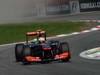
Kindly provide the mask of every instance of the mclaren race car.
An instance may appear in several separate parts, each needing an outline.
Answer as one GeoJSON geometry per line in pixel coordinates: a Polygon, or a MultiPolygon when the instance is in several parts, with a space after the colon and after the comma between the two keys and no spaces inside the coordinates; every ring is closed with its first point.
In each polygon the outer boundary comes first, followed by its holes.
{"type": "Polygon", "coordinates": [[[26,42],[24,43],[20,43],[15,45],[15,57],[17,62],[22,62],[23,64],[27,64],[36,62],[45,63],[53,61],[57,61],[58,60],[62,61],[66,62],[64,61],[70,61],[68,60],[72,57],[71,56],[68,44],[67,42],[61,42],[54,40],[48,40],[46,36],[46,31],[43,31],[39,30],[35,32],[27,32],[26,35],[26,42]],[[36,36],[36,39],[29,41],[28,37],[30,36],[36,36]]]}

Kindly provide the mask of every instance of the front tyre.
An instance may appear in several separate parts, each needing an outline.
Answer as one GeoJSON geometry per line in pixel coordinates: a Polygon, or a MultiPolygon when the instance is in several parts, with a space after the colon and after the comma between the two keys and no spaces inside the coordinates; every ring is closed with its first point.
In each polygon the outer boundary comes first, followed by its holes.
{"type": "Polygon", "coordinates": [[[17,62],[19,62],[23,60],[22,51],[23,53],[24,48],[24,44],[16,44],[15,49],[15,57],[17,62]]]}
{"type": "Polygon", "coordinates": [[[70,58],[66,58],[61,60],[63,61],[61,62],[69,62],[70,60],[70,58]]]}
{"type": "Polygon", "coordinates": [[[70,45],[66,42],[62,42],[61,44],[61,48],[62,52],[67,52],[68,53],[68,57],[61,60],[64,62],[66,62],[70,61],[71,56],[69,46],[70,45]]]}
{"type": "Polygon", "coordinates": [[[30,48],[27,44],[24,48],[23,53],[23,57],[32,56],[32,53],[30,48]]]}
{"type": "Polygon", "coordinates": [[[25,59],[25,57],[30,56],[32,56],[31,48],[27,45],[24,47],[23,54],[23,63],[22,61],[23,65],[27,65],[31,63],[25,59]]]}

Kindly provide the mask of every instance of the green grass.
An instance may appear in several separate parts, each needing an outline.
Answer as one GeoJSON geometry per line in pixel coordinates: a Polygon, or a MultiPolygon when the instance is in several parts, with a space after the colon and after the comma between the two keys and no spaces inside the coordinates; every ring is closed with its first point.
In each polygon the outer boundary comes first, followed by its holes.
{"type": "Polygon", "coordinates": [[[16,24],[1,24],[0,27],[0,44],[10,43],[22,41],[25,41],[25,33],[28,32],[34,31],[40,29],[47,31],[48,35],[48,36],[61,34],[65,34],[70,33],[75,31],[79,31],[81,29],[79,28],[84,28],[86,23],[82,22],[44,22],[40,23],[24,23],[18,24],[20,23],[16,24]]]}

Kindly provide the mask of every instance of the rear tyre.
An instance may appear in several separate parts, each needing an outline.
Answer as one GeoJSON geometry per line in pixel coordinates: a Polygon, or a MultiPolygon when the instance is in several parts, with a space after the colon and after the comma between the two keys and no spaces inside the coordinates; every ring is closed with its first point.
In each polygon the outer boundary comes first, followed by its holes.
{"type": "Polygon", "coordinates": [[[22,53],[24,49],[24,44],[16,44],[15,49],[15,57],[17,62],[19,62],[23,60],[23,56],[22,53]]]}
{"type": "Polygon", "coordinates": [[[49,40],[47,43],[50,45],[58,45],[59,43],[59,41],[55,40],[49,40]]]}
{"type": "Polygon", "coordinates": [[[63,52],[70,52],[69,48],[69,44],[66,42],[61,42],[60,45],[63,52]]]}
{"type": "Polygon", "coordinates": [[[59,54],[60,42],[56,40],[51,40],[48,42],[52,49],[54,57],[56,54],[59,54]]]}

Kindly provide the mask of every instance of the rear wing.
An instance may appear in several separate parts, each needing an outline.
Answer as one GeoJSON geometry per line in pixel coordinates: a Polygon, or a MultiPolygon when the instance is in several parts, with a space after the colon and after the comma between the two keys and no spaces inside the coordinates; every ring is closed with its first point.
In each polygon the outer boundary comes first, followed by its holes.
{"type": "Polygon", "coordinates": [[[44,34],[45,36],[46,32],[47,31],[38,31],[34,32],[27,32],[26,35],[29,36],[39,35],[43,35],[44,34]]]}
{"type": "Polygon", "coordinates": [[[28,36],[36,36],[36,37],[38,41],[40,37],[44,37],[46,42],[46,31],[43,31],[39,30],[35,32],[27,32],[26,35],[26,42],[28,45],[28,36]]]}
{"type": "Polygon", "coordinates": [[[26,35],[28,36],[32,36],[37,34],[37,32],[27,32],[26,35]]]}

